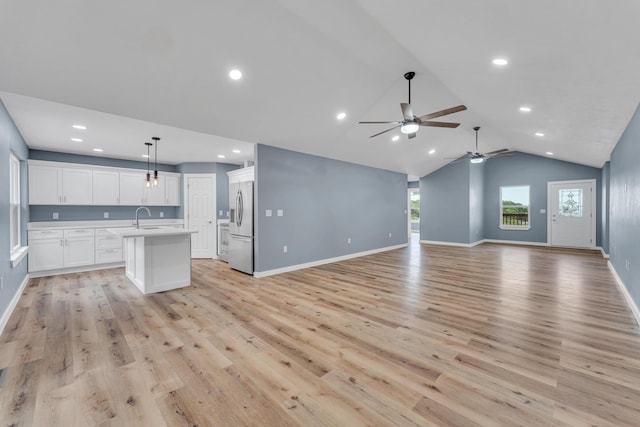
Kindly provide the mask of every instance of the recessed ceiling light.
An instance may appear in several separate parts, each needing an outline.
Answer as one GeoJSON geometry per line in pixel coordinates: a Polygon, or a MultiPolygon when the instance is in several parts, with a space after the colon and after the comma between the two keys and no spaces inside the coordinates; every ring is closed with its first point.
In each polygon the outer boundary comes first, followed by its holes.
{"type": "Polygon", "coordinates": [[[535,135],[539,137],[544,137],[545,135],[544,133],[540,132],[536,132],[535,135]]]}
{"type": "Polygon", "coordinates": [[[531,108],[526,106],[523,106],[518,109],[522,112],[531,112],[531,108]]]}
{"type": "Polygon", "coordinates": [[[232,152],[237,154],[241,152],[241,151],[237,149],[233,149],[235,150],[232,150],[232,152]]]}
{"type": "Polygon", "coordinates": [[[103,149],[98,148],[94,148],[93,151],[98,152],[103,152],[103,149]]]}
{"type": "Polygon", "coordinates": [[[83,142],[83,140],[79,138],[71,138],[71,141],[78,142],[83,142]]]}
{"type": "Polygon", "coordinates": [[[216,156],[219,158],[225,158],[225,155],[220,154],[216,156]]]}
{"type": "Polygon", "coordinates": [[[398,141],[400,137],[397,135],[396,135],[392,137],[392,141],[394,142],[398,141]]]}
{"type": "Polygon", "coordinates": [[[74,124],[73,126],[72,124],[72,128],[79,130],[86,130],[87,128],[86,126],[77,124],[74,124]]]}
{"type": "Polygon", "coordinates": [[[234,69],[229,72],[229,77],[234,80],[238,80],[242,78],[242,73],[241,71],[237,69],[234,69]]]}
{"type": "Polygon", "coordinates": [[[503,58],[494,58],[492,62],[494,65],[503,66],[507,65],[509,62],[507,59],[503,58]]]}
{"type": "Polygon", "coordinates": [[[435,154],[436,150],[435,149],[431,149],[428,153],[430,155],[431,155],[435,154]]]}
{"type": "Polygon", "coordinates": [[[346,113],[342,112],[341,112],[337,115],[337,119],[339,120],[343,120],[346,116],[346,113]]]}
{"type": "Polygon", "coordinates": [[[554,154],[554,153],[549,151],[545,153],[548,155],[551,156],[555,155],[554,154]]]}
{"type": "Polygon", "coordinates": [[[142,157],[145,158],[149,158],[150,156],[146,154],[143,154],[142,157]]]}

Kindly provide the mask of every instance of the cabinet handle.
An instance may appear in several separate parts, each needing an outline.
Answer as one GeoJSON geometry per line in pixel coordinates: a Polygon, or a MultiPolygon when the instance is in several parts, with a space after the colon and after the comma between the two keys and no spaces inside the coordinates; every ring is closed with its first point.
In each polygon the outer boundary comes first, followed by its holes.
{"type": "Polygon", "coordinates": [[[65,195],[63,198],[63,202],[66,203],[67,199],[65,195]]]}
{"type": "Polygon", "coordinates": [[[60,239],[60,246],[64,246],[63,241],[63,239],[60,239]]]}

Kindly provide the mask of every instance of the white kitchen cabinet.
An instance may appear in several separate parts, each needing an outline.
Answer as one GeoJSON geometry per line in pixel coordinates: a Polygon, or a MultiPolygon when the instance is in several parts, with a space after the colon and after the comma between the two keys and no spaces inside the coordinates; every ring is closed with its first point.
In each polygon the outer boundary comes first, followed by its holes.
{"type": "Polygon", "coordinates": [[[123,255],[123,241],[122,237],[114,235],[105,229],[95,229],[95,264],[111,263],[116,262],[121,262],[124,260],[123,255]]]}
{"type": "Polygon", "coordinates": [[[40,165],[34,165],[30,164],[28,172],[29,178],[29,204],[34,205],[56,205],[62,203],[62,170],[60,167],[40,165]]]}
{"type": "Polygon", "coordinates": [[[165,178],[165,204],[171,206],[180,206],[180,180],[179,176],[167,175],[165,178]]]}
{"type": "Polygon", "coordinates": [[[120,204],[120,173],[116,171],[95,169],[93,171],[93,205],[103,205],[105,206],[116,205],[120,204]]]}
{"type": "Polygon", "coordinates": [[[64,230],[64,267],[74,267],[94,264],[94,229],[78,229],[76,230],[64,230]]]}
{"type": "Polygon", "coordinates": [[[60,230],[45,230],[43,231],[30,231],[28,234],[29,246],[28,267],[29,271],[38,271],[63,268],[64,262],[63,243],[64,245],[63,232],[60,230]]]}
{"type": "Polygon", "coordinates": [[[153,185],[153,177],[151,178],[152,182],[150,187],[144,186],[144,203],[142,204],[155,206],[160,205],[165,205],[165,178],[162,174],[158,178],[158,185],[156,186],[153,185]]]}
{"type": "Polygon", "coordinates": [[[92,178],[92,170],[90,169],[62,168],[62,203],[70,205],[91,205],[93,202],[92,191],[93,193],[92,178]]]}
{"type": "Polygon", "coordinates": [[[138,172],[120,172],[120,205],[135,205],[139,206],[144,204],[145,194],[145,180],[146,174],[138,172]]]}

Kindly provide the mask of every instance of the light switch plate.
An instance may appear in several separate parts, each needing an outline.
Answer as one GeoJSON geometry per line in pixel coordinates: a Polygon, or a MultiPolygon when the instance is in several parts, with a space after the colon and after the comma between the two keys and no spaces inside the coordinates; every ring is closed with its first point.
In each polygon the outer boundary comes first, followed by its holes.
{"type": "Polygon", "coordinates": [[[108,219],[109,217],[109,212],[104,212],[103,214],[103,218],[108,219]]]}
{"type": "Polygon", "coordinates": [[[268,209],[266,210],[265,211],[265,216],[267,217],[271,217],[272,215],[272,210],[268,209]]]}
{"type": "Polygon", "coordinates": [[[283,211],[284,210],[281,209],[277,210],[277,215],[278,217],[282,217],[283,215],[283,211]]]}
{"type": "Polygon", "coordinates": [[[160,219],[161,218],[164,218],[164,213],[162,210],[159,214],[160,219]]]}
{"type": "Polygon", "coordinates": [[[540,213],[543,214],[547,213],[546,212],[546,209],[540,209],[540,213]]]}
{"type": "Polygon", "coordinates": [[[58,212],[53,212],[52,217],[54,219],[59,219],[59,215],[58,212]]]}

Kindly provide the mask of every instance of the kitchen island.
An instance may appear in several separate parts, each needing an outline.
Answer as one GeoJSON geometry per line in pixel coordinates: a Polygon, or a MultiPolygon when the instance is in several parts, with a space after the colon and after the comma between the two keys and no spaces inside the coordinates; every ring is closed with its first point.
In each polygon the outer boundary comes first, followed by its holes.
{"type": "Polygon", "coordinates": [[[111,228],[107,230],[112,233],[125,239],[125,274],[142,293],[149,294],[189,286],[191,279],[191,235],[198,231],[179,228],[165,228],[151,227],[145,228],[127,227],[125,228],[111,228]]]}

